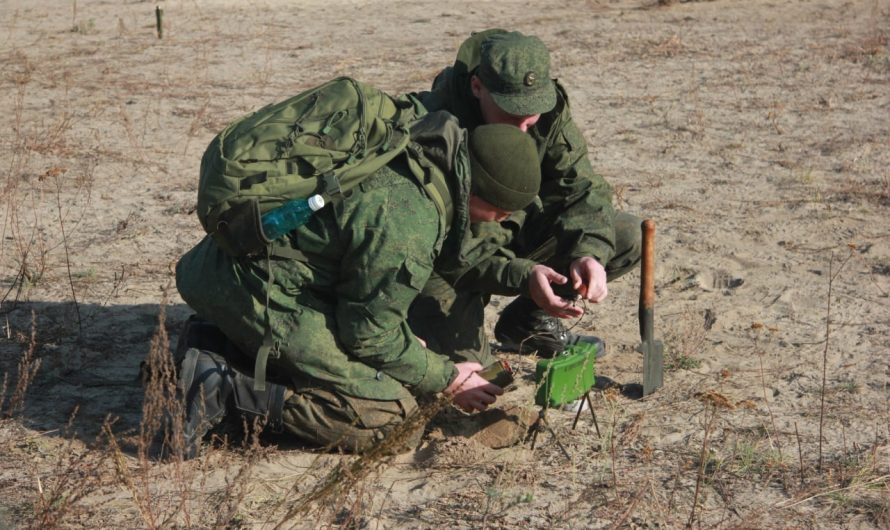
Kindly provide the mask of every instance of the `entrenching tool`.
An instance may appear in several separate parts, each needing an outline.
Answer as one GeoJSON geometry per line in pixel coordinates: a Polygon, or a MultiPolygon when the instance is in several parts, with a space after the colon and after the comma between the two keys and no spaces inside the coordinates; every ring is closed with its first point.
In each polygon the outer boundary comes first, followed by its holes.
{"type": "Polygon", "coordinates": [[[641,284],[639,306],[639,318],[641,341],[638,351],[643,352],[643,395],[649,395],[663,385],[663,372],[664,366],[662,341],[654,339],[654,313],[655,291],[654,267],[655,255],[654,245],[655,235],[655,221],[648,219],[641,223],[642,235],[641,284]]]}

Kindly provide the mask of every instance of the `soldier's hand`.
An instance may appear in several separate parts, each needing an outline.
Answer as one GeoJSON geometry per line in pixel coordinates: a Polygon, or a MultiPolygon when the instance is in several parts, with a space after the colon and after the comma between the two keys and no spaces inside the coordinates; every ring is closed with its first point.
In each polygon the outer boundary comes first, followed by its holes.
{"type": "Polygon", "coordinates": [[[604,300],[608,296],[607,281],[607,276],[604,267],[597,261],[591,257],[583,257],[575,260],[570,267],[570,274],[572,281],[572,286],[582,297],[591,302],[598,303],[604,300]]]}
{"type": "Polygon", "coordinates": [[[546,265],[538,264],[533,267],[529,279],[529,293],[531,298],[540,308],[553,317],[562,318],[576,318],[581,316],[584,311],[582,307],[574,305],[571,301],[563,298],[554,293],[550,283],[562,285],[568,282],[567,278],[546,265]]]}
{"type": "Polygon", "coordinates": [[[498,396],[504,393],[502,389],[484,379],[476,373],[483,368],[481,364],[473,362],[456,363],[458,371],[457,377],[444,391],[447,395],[451,396],[455,404],[466,411],[482,411],[495,402],[498,396]]]}

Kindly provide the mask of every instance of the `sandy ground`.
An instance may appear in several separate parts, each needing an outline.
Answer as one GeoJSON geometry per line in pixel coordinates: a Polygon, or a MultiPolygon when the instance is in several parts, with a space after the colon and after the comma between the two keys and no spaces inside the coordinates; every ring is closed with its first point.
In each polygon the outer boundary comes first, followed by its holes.
{"type": "MultiPolygon", "coordinates": [[[[377,467],[350,491],[307,516],[285,521],[282,527],[415,528],[675,528],[684,526],[762,528],[887,528],[890,524],[890,95],[890,1],[714,1],[656,5],[655,0],[577,1],[165,1],[163,40],[156,36],[154,2],[0,0],[0,164],[4,177],[0,277],[2,326],[0,372],[8,375],[0,436],[0,525],[34,525],[55,508],[64,527],[211,527],[268,528],[284,520],[289,505],[346,457],[318,454],[285,445],[261,455],[225,450],[188,464],[144,466],[126,449],[113,472],[106,442],[94,443],[107,416],[123,445],[139,428],[143,395],[137,368],[149,351],[162,304],[171,341],[189,312],[172,288],[174,262],[203,235],[194,213],[198,163],[208,141],[233,118],[339,75],[352,76],[394,93],[424,89],[470,31],[499,26],[539,35],[552,50],[553,70],[569,91],[575,120],[586,133],[593,165],[614,185],[616,207],[657,221],[656,332],[665,342],[669,365],[663,390],[639,401],[611,391],[593,396],[601,437],[587,416],[571,431],[571,413],[553,412],[549,418],[572,459],[566,459],[548,432],[529,444],[491,450],[473,436],[472,422],[447,411],[437,417],[421,448],[377,467]],[[30,348],[41,363],[20,410],[10,410],[21,357],[30,348]],[[122,469],[141,470],[150,486],[140,490],[122,469]]],[[[639,275],[634,273],[610,285],[610,297],[571,326],[605,338],[610,354],[596,370],[624,384],[641,381],[636,313],[639,275]]],[[[503,403],[530,405],[531,359],[508,356],[524,379],[503,403]]],[[[496,299],[490,311],[491,323],[506,300],[496,299]]]]}

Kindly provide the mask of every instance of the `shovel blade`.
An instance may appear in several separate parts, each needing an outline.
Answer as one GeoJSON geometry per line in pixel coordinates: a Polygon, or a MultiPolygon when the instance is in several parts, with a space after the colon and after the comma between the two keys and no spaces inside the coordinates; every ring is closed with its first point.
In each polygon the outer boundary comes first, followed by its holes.
{"type": "Polygon", "coordinates": [[[663,345],[661,341],[655,340],[650,341],[645,341],[640,344],[640,349],[643,354],[643,396],[649,395],[663,385],[663,372],[664,368],[663,351],[663,345]]]}

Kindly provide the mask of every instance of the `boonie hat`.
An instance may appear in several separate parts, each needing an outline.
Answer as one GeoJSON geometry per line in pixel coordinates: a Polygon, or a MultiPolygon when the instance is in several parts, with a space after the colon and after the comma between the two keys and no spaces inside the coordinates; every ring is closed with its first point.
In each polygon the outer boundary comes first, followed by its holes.
{"type": "Polygon", "coordinates": [[[505,211],[515,211],[523,209],[533,201],[539,192],[541,176],[536,144],[530,136],[513,125],[501,124],[489,124],[477,127],[470,134],[468,142],[473,193],[485,201],[505,211]]]}
{"type": "Polygon", "coordinates": [[[482,42],[480,61],[476,74],[490,93],[497,106],[511,115],[526,116],[547,113],[555,107],[557,99],[555,86],[550,77],[549,68],[550,64],[549,51],[539,38],[516,32],[495,33],[482,42]]]}

